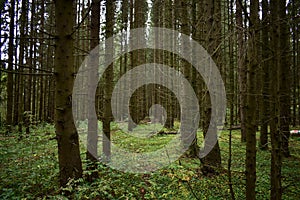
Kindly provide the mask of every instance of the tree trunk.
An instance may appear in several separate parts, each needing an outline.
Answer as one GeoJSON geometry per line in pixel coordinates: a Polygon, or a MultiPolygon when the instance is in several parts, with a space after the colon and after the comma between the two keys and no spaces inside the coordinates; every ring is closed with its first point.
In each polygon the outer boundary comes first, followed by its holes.
{"type": "MultiPolygon", "coordinates": [[[[146,4],[148,3],[144,0],[135,0],[134,3],[134,28],[145,28],[146,19],[147,13],[146,15],[147,11],[146,4]]],[[[145,117],[145,98],[144,100],[145,94],[145,87],[140,87],[135,93],[137,94],[132,98],[136,98],[136,123],[137,123],[145,117]]],[[[139,49],[133,52],[133,67],[139,66],[146,63],[146,56],[145,51],[144,49],[139,49]]],[[[134,41],[138,44],[144,44],[146,41],[145,37],[146,33],[143,34],[145,35],[139,35],[139,37],[134,41]]]]}
{"type": "MultiPolygon", "coordinates": [[[[270,80],[269,75],[269,68],[270,62],[269,60],[265,60],[262,64],[263,71],[262,74],[262,83],[263,85],[261,95],[262,93],[261,115],[261,119],[260,140],[260,145],[259,145],[261,150],[267,150],[268,148],[268,138],[269,106],[269,99],[270,101],[269,94],[270,96],[269,83],[270,80]]],[[[269,49],[269,26],[268,28],[269,22],[269,18],[268,14],[269,8],[268,2],[267,0],[263,0],[262,3],[262,58],[265,59],[269,58],[270,54],[269,49]]]]}
{"type": "MultiPolygon", "coordinates": [[[[110,161],[111,153],[111,141],[110,124],[112,120],[111,101],[111,96],[113,84],[113,63],[108,66],[108,67],[105,72],[104,76],[105,80],[104,93],[104,106],[103,127],[103,145],[104,161],[108,162],[110,161]]],[[[113,36],[114,21],[115,1],[113,0],[111,1],[107,1],[106,4],[106,30],[105,35],[106,39],[107,39],[113,36]]],[[[106,40],[105,47],[106,63],[113,54],[113,43],[108,43],[106,40]]]]}
{"type": "MultiPolygon", "coordinates": [[[[20,36],[20,43],[19,60],[20,70],[18,70],[22,73],[23,72],[23,68],[24,62],[26,41],[25,40],[25,32],[27,24],[27,0],[22,0],[21,17],[20,36]]],[[[22,129],[24,118],[23,120],[24,108],[24,76],[21,75],[20,77],[19,94],[18,93],[19,96],[18,101],[19,99],[18,108],[18,123],[19,121],[18,128],[20,133],[22,133],[22,129]]]]}
{"type": "Polygon", "coordinates": [[[8,130],[10,133],[13,120],[13,104],[14,106],[13,97],[13,89],[14,91],[13,82],[13,64],[14,48],[15,50],[14,43],[14,31],[15,11],[15,0],[12,0],[11,3],[9,12],[10,18],[9,30],[9,34],[8,61],[8,69],[9,73],[7,75],[7,96],[6,123],[8,126],[8,130]]]}
{"type": "Polygon", "coordinates": [[[74,15],[73,10],[73,0],[55,0],[55,18],[56,30],[55,67],[56,88],[55,90],[56,94],[55,103],[55,125],[58,144],[58,152],[60,175],[60,182],[61,186],[66,186],[70,178],[80,178],[82,175],[82,167],[79,148],[78,134],[74,122],[72,114],[72,92],[74,81],[74,75],[73,66],[74,62],[73,51],[73,40],[72,36],[73,26],[73,19],[74,15]]]}
{"type": "Polygon", "coordinates": [[[290,86],[290,65],[291,67],[290,58],[291,60],[290,53],[290,44],[288,20],[286,13],[287,8],[286,7],[286,1],[280,0],[279,5],[280,30],[280,59],[279,72],[278,70],[279,76],[279,103],[280,107],[279,108],[280,116],[279,120],[280,128],[279,130],[282,135],[282,146],[283,156],[290,157],[289,146],[289,142],[290,132],[289,128],[290,124],[291,105],[290,100],[291,91],[290,86]]]}
{"type": "MultiPolygon", "coordinates": [[[[205,46],[208,52],[212,57],[217,66],[221,67],[221,52],[219,46],[221,43],[221,10],[220,6],[221,0],[212,1],[208,0],[204,0],[204,15],[205,23],[204,32],[205,42],[205,46]]],[[[202,164],[203,162],[202,172],[205,174],[212,174],[216,173],[221,166],[221,156],[220,149],[218,141],[214,147],[211,151],[205,158],[201,159],[202,164]]],[[[211,104],[209,100],[209,92],[207,91],[205,92],[206,104],[204,110],[203,130],[204,138],[207,133],[211,117],[212,111],[211,104]]],[[[212,127],[216,133],[218,127],[212,127]]]]}
{"type": "Polygon", "coordinates": [[[280,55],[279,52],[280,47],[279,43],[280,39],[280,33],[279,18],[278,14],[279,10],[279,0],[271,0],[270,3],[271,31],[270,36],[271,45],[272,53],[272,63],[271,78],[270,83],[271,97],[272,101],[270,101],[270,114],[271,122],[270,120],[271,143],[272,147],[271,160],[271,195],[270,199],[275,200],[280,200],[282,196],[281,174],[282,158],[282,136],[279,130],[279,108],[278,85],[278,75],[280,55]]]}
{"type": "Polygon", "coordinates": [[[238,52],[237,59],[238,71],[239,89],[240,93],[239,94],[239,101],[240,101],[239,105],[239,109],[241,128],[241,140],[242,142],[246,142],[246,116],[245,112],[246,96],[246,85],[247,81],[245,59],[246,54],[245,50],[244,39],[244,34],[242,8],[242,3],[241,5],[242,0],[236,0],[236,16],[237,32],[238,32],[237,36],[238,52]]]}
{"type": "Polygon", "coordinates": [[[257,85],[255,84],[257,81],[257,70],[259,69],[258,56],[258,42],[260,38],[259,33],[259,18],[258,14],[259,10],[259,4],[258,0],[250,0],[250,12],[249,31],[250,33],[248,43],[248,54],[250,59],[248,71],[247,86],[248,86],[247,93],[247,104],[246,109],[247,113],[246,133],[246,200],[252,200],[256,198],[255,192],[256,178],[256,118],[257,114],[256,113],[256,103],[254,95],[256,94],[256,89],[257,85]]]}
{"type": "MultiPolygon", "coordinates": [[[[18,52],[16,49],[14,52],[14,56],[16,60],[14,61],[15,65],[15,70],[17,74],[15,74],[14,78],[13,82],[14,80],[13,103],[14,101],[13,110],[13,123],[12,123],[14,126],[18,124],[18,111],[19,97],[20,79],[20,66],[17,67],[17,64],[18,52]]],[[[19,16],[19,5],[17,2],[16,6],[15,15],[16,24],[18,24],[20,23],[19,16]]],[[[19,27],[15,27],[14,29],[16,37],[18,34],[19,36],[19,27]]],[[[15,39],[15,43],[14,46],[18,47],[20,42],[20,40],[19,39],[15,39]]]]}
{"type": "MultiPolygon", "coordinates": [[[[181,28],[181,32],[187,35],[190,35],[191,31],[189,18],[188,7],[187,1],[185,1],[181,0],[181,28]]],[[[191,157],[198,158],[199,156],[199,149],[197,144],[197,140],[196,133],[192,133],[194,137],[192,142],[188,148],[188,151],[186,152],[186,156],[191,157]]],[[[192,65],[186,61],[182,59],[182,72],[185,78],[191,83],[192,78],[191,77],[191,73],[192,65]]],[[[191,127],[182,127],[182,131],[183,141],[184,148],[186,148],[185,143],[189,143],[191,132],[193,132],[196,130],[191,130],[191,127]]],[[[182,45],[182,51],[185,52],[189,52],[192,58],[191,49],[192,48],[190,43],[184,42],[182,45]]],[[[184,98],[189,98],[189,94],[190,95],[187,91],[187,90],[185,83],[182,88],[182,94],[184,98]]],[[[188,113],[192,113],[194,105],[187,105],[186,109],[188,113]]],[[[191,115],[184,117],[186,119],[182,119],[185,121],[185,120],[189,122],[193,120],[191,115]]],[[[185,123],[182,120],[181,123],[185,123]]]]}
{"type": "Polygon", "coordinates": [[[97,149],[98,143],[98,122],[97,115],[94,115],[95,111],[95,106],[96,100],[95,95],[96,91],[93,88],[97,88],[98,82],[98,77],[97,73],[99,64],[99,51],[91,51],[99,45],[100,23],[100,0],[92,0],[91,11],[91,29],[90,36],[91,40],[90,45],[90,50],[92,53],[89,65],[90,66],[88,90],[88,125],[87,146],[87,150],[86,155],[87,159],[91,162],[87,169],[93,171],[87,178],[90,183],[93,179],[98,178],[98,172],[94,169],[98,169],[96,164],[97,160],[98,148],[97,149]]]}
{"type": "MultiPolygon", "coordinates": [[[[43,107],[45,106],[44,93],[45,91],[44,87],[45,79],[47,79],[42,77],[44,76],[41,76],[40,79],[39,96],[40,94],[39,99],[38,116],[39,116],[38,119],[39,121],[43,121],[45,120],[43,117],[43,107]]],[[[45,1],[43,0],[41,0],[41,15],[42,15],[41,19],[41,23],[40,27],[44,32],[44,17],[43,17],[45,13],[45,1]]],[[[44,55],[43,57],[40,56],[39,60],[41,68],[42,69],[44,69],[45,63],[45,59],[44,55]]],[[[39,48],[39,55],[43,55],[44,51],[44,45],[41,45],[39,48]]],[[[45,36],[44,33],[41,33],[40,36],[42,38],[46,37],[45,36]]],[[[40,42],[42,42],[41,40],[40,42]]]]}
{"type": "MultiPolygon", "coordinates": [[[[135,124],[136,120],[135,119],[137,115],[137,108],[136,103],[137,105],[137,99],[136,94],[133,94],[131,98],[132,98],[129,105],[129,112],[131,117],[132,118],[128,119],[128,131],[133,131],[133,128],[135,128],[135,124]]],[[[129,19],[130,29],[133,29],[134,27],[134,0],[130,0],[130,17],[129,19]]],[[[132,69],[134,66],[134,56],[133,52],[131,52],[129,53],[130,57],[130,68],[128,69],[132,69]]],[[[131,42],[133,41],[128,41],[131,42]]],[[[129,37],[131,37],[130,35],[129,37]]]]}

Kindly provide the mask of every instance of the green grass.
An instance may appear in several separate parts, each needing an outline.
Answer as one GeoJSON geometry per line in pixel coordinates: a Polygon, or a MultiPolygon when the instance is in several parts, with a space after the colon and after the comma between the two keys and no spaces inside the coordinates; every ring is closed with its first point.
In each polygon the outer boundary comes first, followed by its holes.
{"type": "MultiPolygon", "coordinates": [[[[71,180],[66,188],[59,188],[58,181],[57,145],[55,140],[49,140],[55,136],[53,125],[44,125],[31,130],[32,134],[20,140],[17,132],[9,135],[0,134],[0,199],[142,199],[142,195],[146,199],[195,199],[193,193],[200,199],[230,199],[226,170],[218,176],[212,177],[204,177],[199,170],[200,162],[196,159],[181,158],[168,166],[154,172],[145,174],[124,173],[107,167],[99,163],[98,170],[100,178],[89,184],[85,179],[71,180]]],[[[139,126],[135,134],[143,134],[140,138],[126,135],[113,123],[112,141],[117,145],[136,153],[149,152],[162,147],[174,137],[174,135],[153,135],[149,137],[141,132],[147,125],[139,126]]],[[[300,137],[292,137],[290,141],[290,150],[293,157],[284,159],[282,171],[283,189],[283,199],[299,199],[300,193],[299,185],[300,181],[300,137]]],[[[240,142],[240,131],[233,131],[233,138],[232,169],[233,183],[236,199],[245,199],[245,178],[244,173],[245,145],[240,142]]],[[[270,151],[262,151],[257,149],[257,199],[269,199],[270,183],[270,164],[271,158],[270,151]]],[[[224,131],[220,137],[220,143],[223,167],[227,168],[228,148],[228,132],[224,131]]],[[[81,152],[83,160],[83,167],[86,167],[84,147],[82,146],[81,152]]],[[[199,144],[202,140],[202,133],[198,132],[199,144]]],[[[91,171],[84,171],[84,177],[91,171]]]]}

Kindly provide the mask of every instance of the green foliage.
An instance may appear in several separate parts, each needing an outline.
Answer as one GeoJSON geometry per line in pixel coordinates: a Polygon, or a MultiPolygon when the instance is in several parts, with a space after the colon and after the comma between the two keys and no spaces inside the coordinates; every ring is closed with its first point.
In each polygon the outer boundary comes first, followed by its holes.
{"type": "MultiPolygon", "coordinates": [[[[0,170],[0,199],[143,199],[189,199],[195,199],[194,194],[199,199],[230,199],[228,187],[228,179],[226,171],[228,152],[228,132],[224,131],[220,138],[220,144],[222,155],[224,169],[219,176],[211,177],[204,177],[199,170],[200,164],[198,159],[183,158],[158,171],[146,174],[139,174],[125,173],[114,170],[100,163],[97,170],[100,178],[91,183],[86,181],[85,177],[93,172],[90,170],[84,170],[84,177],[78,180],[70,180],[66,188],[59,188],[58,181],[58,172],[57,144],[55,140],[51,140],[55,135],[53,125],[43,124],[32,131],[31,135],[20,140],[17,133],[12,133],[10,136],[0,135],[0,157],[1,161],[0,170]]],[[[300,194],[300,190],[297,184],[300,180],[300,146],[298,137],[293,137],[290,142],[291,158],[284,159],[283,168],[283,184],[284,190],[283,199],[298,199],[300,194]]],[[[240,134],[238,130],[233,132],[232,174],[234,191],[237,199],[245,199],[245,178],[244,174],[245,162],[245,144],[240,143],[240,134]]],[[[120,145],[125,145],[133,151],[137,152],[150,151],[168,142],[174,136],[170,135],[157,135],[153,136],[148,139],[139,140],[130,136],[126,136],[118,129],[117,125],[112,123],[113,134],[112,139],[120,145]]],[[[257,199],[269,199],[270,181],[270,151],[257,151],[257,199]]],[[[89,164],[85,159],[85,153],[83,147],[81,152],[84,168],[89,164]]],[[[203,140],[201,131],[198,134],[199,143],[203,140]]],[[[79,127],[84,128],[87,123],[82,123],[79,127]]]]}
{"type": "Polygon", "coordinates": [[[1,174],[0,191],[0,199],[16,199],[25,198],[32,199],[37,197],[41,197],[58,189],[58,173],[57,152],[56,142],[53,140],[49,140],[49,138],[53,137],[54,131],[53,126],[46,126],[37,128],[31,135],[20,140],[18,134],[14,133],[9,136],[1,136],[0,143],[1,143],[0,156],[1,161],[0,170],[1,174]]]}

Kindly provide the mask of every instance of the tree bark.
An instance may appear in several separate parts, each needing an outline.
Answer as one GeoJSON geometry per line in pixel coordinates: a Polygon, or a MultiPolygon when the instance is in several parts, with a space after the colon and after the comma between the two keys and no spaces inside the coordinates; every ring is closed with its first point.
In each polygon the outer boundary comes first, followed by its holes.
{"type": "Polygon", "coordinates": [[[96,49],[99,44],[100,24],[100,0],[92,0],[91,11],[91,27],[90,36],[91,40],[90,45],[90,51],[92,52],[89,65],[90,67],[89,75],[88,94],[88,128],[87,143],[87,147],[86,158],[93,163],[89,163],[88,170],[94,170],[87,178],[90,183],[93,179],[98,178],[98,172],[94,169],[97,169],[97,164],[96,166],[98,151],[98,122],[97,115],[93,115],[95,111],[96,101],[95,95],[96,91],[93,88],[97,88],[98,82],[98,75],[99,57],[99,51],[92,51],[95,47],[96,49]]]}
{"type": "Polygon", "coordinates": [[[268,59],[270,56],[269,47],[270,49],[269,42],[269,18],[268,14],[269,8],[268,2],[267,0],[263,0],[262,3],[262,56],[263,60],[265,60],[262,64],[263,71],[262,78],[262,83],[263,85],[261,95],[262,93],[261,119],[260,140],[260,145],[259,145],[261,150],[267,150],[268,148],[268,141],[269,109],[269,102],[270,98],[269,97],[270,93],[269,86],[270,77],[269,70],[270,61],[268,59]]]}
{"type": "MultiPolygon", "coordinates": [[[[8,69],[9,71],[13,71],[13,66],[14,46],[14,31],[15,11],[15,0],[12,0],[11,3],[9,12],[10,18],[9,30],[9,34],[8,61],[8,69]]],[[[8,73],[7,76],[7,96],[6,123],[8,126],[8,131],[11,131],[11,127],[13,122],[13,104],[14,106],[13,97],[13,92],[14,88],[13,81],[13,75],[12,73],[8,73]]]]}
{"type": "MultiPolygon", "coordinates": [[[[133,131],[133,128],[135,128],[135,124],[134,122],[138,121],[135,119],[137,115],[137,108],[136,103],[137,105],[137,99],[136,94],[133,94],[131,98],[132,99],[130,102],[129,107],[129,111],[131,118],[128,122],[128,131],[133,131]]],[[[129,11],[130,9],[129,19],[130,29],[133,29],[134,27],[134,0],[130,0],[129,6],[130,5],[129,11]]],[[[129,53],[130,57],[130,65],[129,69],[132,69],[134,66],[134,53],[132,52],[129,53]]],[[[130,40],[129,40],[130,43],[134,42],[130,40]]],[[[133,45],[131,44],[130,44],[128,45],[133,45]]],[[[129,37],[131,37],[130,35],[129,37]]]]}
{"type": "Polygon", "coordinates": [[[280,37],[279,14],[278,16],[279,8],[279,4],[280,0],[270,0],[270,6],[271,30],[270,37],[272,53],[272,65],[273,67],[271,71],[271,78],[270,83],[271,97],[272,101],[270,101],[270,115],[271,119],[270,123],[271,141],[272,150],[271,155],[271,194],[270,199],[275,200],[280,200],[282,197],[281,173],[282,159],[282,136],[279,131],[279,108],[278,85],[278,79],[279,61],[280,55],[279,53],[280,45],[279,46],[280,37]]]}
{"type": "Polygon", "coordinates": [[[258,0],[250,0],[250,15],[249,28],[248,53],[250,59],[249,63],[247,83],[247,100],[246,113],[247,111],[246,120],[247,120],[246,127],[246,200],[254,200],[256,197],[255,191],[256,183],[256,121],[256,110],[256,103],[254,95],[256,94],[257,70],[259,69],[258,56],[258,41],[260,40],[259,31],[259,15],[258,17],[259,9],[259,4],[258,0]]]}
{"type": "MultiPolygon", "coordinates": [[[[104,106],[103,127],[103,145],[104,161],[108,162],[110,161],[111,153],[111,133],[110,124],[112,120],[111,101],[111,96],[113,84],[113,63],[108,66],[108,67],[105,72],[104,77],[105,82],[104,91],[104,106]]],[[[111,1],[107,1],[106,4],[106,27],[105,38],[107,39],[113,36],[114,21],[115,1],[113,0],[111,1]]],[[[113,56],[113,43],[108,43],[106,40],[105,47],[105,56],[106,54],[105,61],[108,65],[107,60],[109,60],[109,57],[113,56]]]]}
{"type": "MultiPolygon", "coordinates": [[[[189,142],[191,136],[191,132],[194,137],[192,142],[188,148],[188,150],[185,155],[189,157],[193,157],[195,158],[199,157],[199,149],[197,143],[196,130],[191,130],[191,127],[182,127],[183,131],[182,129],[183,144],[186,149],[186,143],[190,143],[189,142]]],[[[180,12],[181,20],[181,32],[184,34],[189,35],[191,34],[191,30],[189,18],[188,7],[188,1],[181,0],[181,14],[180,12]]],[[[192,65],[186,61],[182,59],[182,72],[184,76],[190,83],[190,85],[192,80],[191,73],[192,65]]],[[[192,52],[191,50],[192,48],[190,43],[184,42],[182,45],[182,51],[185,52],[189,53],[189,56],[192,57],[192,52]]],[[[187,91],[187,90],[185,83],[182,87],[182,92],[183,98],[189,98],[189,94],[190,95],[187,91]]],[[[182,109],[186,109],[189,114],[193,111],[194,105],[187,105],[187,107],[182,109]]],[[[186,116],[181,120],[187,121],[189,122],[193,120],[191,115],[187,116],[186,116]]],[[[183,121],[180,123],[184,123],[183,121]]]]}
{"type": "MultiPolygon", "coordinates": [[[[26,31],[25,33],[27,22],[27,0],[22,0],[21,17],[20,36],[20,46],[19,57],[20,73],[24,72],[23,71],[23,67],[20,67],[24,65],[25,49],[26,43],[25,39],[26,31]]],[[[18,108],[18,123],[19,121],[18,127],[20,134],[22,131],[23,124],[24,118],[23,120],[24,108],[24,76],[20,76],[19,95],[18,93],[19,96],[18,101],[19,99],[18,108]]]]}
{"type": "MultiPolygon", "coordinates": [[[[208,0],[204,0],[204,14],[205,24],[204,28],[205,46],[208,52],[212,57],[217,66],[221,66],[221,52],[219,46],[221,43],[221,36],[222,32],[221,27],[221,0],[212,1],[208,0]]],[[[202,172],[205,174],[215,174],[221,166],[221,156],[220,149],[218,141],[214,147],[211,151],[205,158],[201,159],[202,164],[203,162],[202,172]]],[[[209,92],[206,90],[205,95],[204,115],[203,126],[203,132],[204,138],[207,132],[210,122],[212,109],[209,98],[209,92]]],[[[212,127],[216,133],[218,127],[212,127]]]]}
{"type": "Polygon", "coordinates": [[[239,93],[239,102],[240,100],[239,107],[239,111],[241,127],[241,140],[242,142],[246,142],[246,116],[245,112],[246,96],[246,85],[247,81],[245,60],[246,54],[244,47],[245,47],[244,42],[244,31],[243,20],[242,1],[240,0],[236,0],[236,15],[237,33],[238,31],[237,38],[238,50],[237,61],[238,69],[239,93]]]}
{"type": "Polygon", "coordinates": [[[279,102],[280,108],[279,106],[280,117],[279,121],[280,125],[280,129],[279,130],[282,135],[282,146],[283,156],[290,157],[289,146],[289,142],[290,132],[289,128],[291,120],[290,118],[291,112],[291,104],[290,97],[291,93],[290,82],[290,69],[291,65],[290,61],[291,57],[290,52],[290,44],[288,20],[286,13],[287,8],[286,7],[286,1],[280,0],[279,5],[280,30],[280,64],[278,74],[279,72],[279,102]]]}
{"type": "Polygon", "coordinates": [[[58,152],[60,176],[60,185],[65,187],[71,177],[76,179],[82,177],[82,166],[79,149],[78,134],[74,122],[72,114],[72,92],[74,81],[74,75],[73,66],[74,62],[73,49],[73,40],[72,36],[73,28],[73,16],[74,18],[73,4],[73,0],[55,0],[55,18],[56,30],[55,67],[56,88],[55,91],[56,95],[55,102],[55,124],[58,147],[58,152]]]}

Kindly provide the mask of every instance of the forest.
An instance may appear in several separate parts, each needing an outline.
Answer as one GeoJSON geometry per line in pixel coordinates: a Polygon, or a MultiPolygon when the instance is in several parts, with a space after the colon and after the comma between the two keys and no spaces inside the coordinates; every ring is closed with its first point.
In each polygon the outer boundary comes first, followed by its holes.
{"type": "Polygon", "coordinates": [[[299,0],[0,0],[0,173],[0,199],[171,199],[250,200],[281,199],[296,200],[300,198],[300,7],[299,0]]]}

